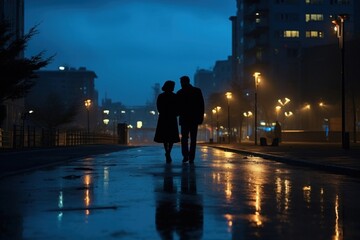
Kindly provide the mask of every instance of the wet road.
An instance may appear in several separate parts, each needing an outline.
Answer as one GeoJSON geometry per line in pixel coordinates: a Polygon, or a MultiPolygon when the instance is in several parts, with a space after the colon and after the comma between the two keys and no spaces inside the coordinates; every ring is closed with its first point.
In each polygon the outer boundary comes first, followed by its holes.
{"type": "Polygon", "coordinates": [[[173,151],[173,164],[165,164],[162,147],[141,147],[74,161],[66,164],[0,180],[0,239],[217,239],[360,239],[359,179],[309,170],[308,168],[295,168],[279,163],[250,156],[245,156],[205,147],[199,148],[194,166],[181,164],[180,148],[176,146],[173,151]]]}

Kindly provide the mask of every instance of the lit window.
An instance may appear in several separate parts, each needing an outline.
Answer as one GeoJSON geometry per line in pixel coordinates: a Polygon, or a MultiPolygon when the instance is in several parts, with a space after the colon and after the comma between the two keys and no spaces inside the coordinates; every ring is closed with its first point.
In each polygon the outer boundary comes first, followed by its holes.
{"type": "Polygon", "coordinates": [[[283,37],[284,36],[286,38],[299,38],[299,31],[295,30],[285,30],[284,33],[283,37]]]}
{"type": "Polygon", "coordinates": [[[323,38],[323,32],[321,31],[306,31],[306,37],[309,38],[323,38]]]}
{"type": "Polygon", "coordinates": [[[330,3],[330,4],[334,4],[345,5],[350,4],[350,0],[331,0],[330,3]]]}
{"type": "Polygon", "coordinates": [[[308,4],[319,4],[323,3],[323,0],[305,0],[305,3],[308,4]]]}
{"type": "Polygon", "coordinates": [[[323,21],[324,19],[323,14],[306,14],[305,17],[306,22],[315,21],[323,21]]]}

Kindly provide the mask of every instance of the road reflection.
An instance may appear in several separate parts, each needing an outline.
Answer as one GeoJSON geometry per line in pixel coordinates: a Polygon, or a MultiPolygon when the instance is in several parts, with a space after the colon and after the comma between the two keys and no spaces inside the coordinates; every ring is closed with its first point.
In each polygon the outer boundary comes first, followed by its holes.
{"type": "Polygon", "coordinates": [[[174,239],[175,232],[180,239],[202,239],[203,231],[203,207],[202,196],[197,193],[195,165],[183,165],[181,169],[180,192],[178,192],[176,186],[174,186],[174,174],[172,165],[166,164],[164,167],[162,191],[157,191],[156,211],[155,216],[156,228],[162,239],[174,239]]]}
{"type": "MultiPolygon", "coordinates": [[[[326,239],[349,239],[344,237],[344,212],[351,211],[351,206],[345,206],[342,198],[346,198],[347,193],[339,190],[339,182],[341,176],[326,174],[321,174],[303,169],[286,169],[283,165],[271,163],[263,159],[251,156],[239,158],[238,155],[214,150],[214,159],[211,163],[211,185],[206,186],[214,191],[221,192],[224,198],[220,198],[221,209],[226,211],[222,213],[224,219],[227,223],[229,232],[231,232],[233,239],[280,239],[326,239]]],[[[357,230],[355,229],[347,233],[350,237],[358,236],[357,230]]],[[[354,204],[353,200],[349,199],[354,204]]]]}
{"type": "Polygon", "coordinates": [[[246,156],[205,148],[201,148],[195,165],[182,165],[180,146],[174,152],[174,162],[166,165],[161,161],[163,157],[162,148],[147,147],[140,151],[134,150],[118,153],[111,157],[99,157],[93,161],[82,159],[57,167],[37,171],[0,180],[0,239],[110,239],[114,238],[129,239],[299,239],[328,239],[335,240],[360,239],[360,230],[359,179],[315,171],[305,168],[297,168],[252,156],[246,156]]]}

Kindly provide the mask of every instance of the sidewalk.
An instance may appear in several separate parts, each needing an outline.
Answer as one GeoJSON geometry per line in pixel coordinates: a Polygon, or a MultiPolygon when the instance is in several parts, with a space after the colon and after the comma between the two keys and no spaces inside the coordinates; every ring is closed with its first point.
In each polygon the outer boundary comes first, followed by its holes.
{"type": "Polygon", "coordinates": [[[252,142],[244,142],[246,143],[226,144],[205,144],[205,145],[223,150],[245,154],[250,154],[268,159],[277,161],[292,165],[304,166],[335,173],[348,175],[356,177],[360,177],[360,144],[352,144],[348,150],[342,149],[341,144],[339,143],[312,143],[286,142],[282,143],[278,146],[264,146],[256,145],[252,142]]]}
{"type": "Polygon", "coordinates": [[[16,174],[23,172],[44,167],[51,166],[82,157],[90,157],[95,155],[108,153],[122,150],[127,149],[134,146],[120,145],[115,145],[108,144],[104,145],[98,144],[100,145],[85,145],[62,147],[40,148],[7,149],[0,149],[0,179],[4,177],[16,174]]]}

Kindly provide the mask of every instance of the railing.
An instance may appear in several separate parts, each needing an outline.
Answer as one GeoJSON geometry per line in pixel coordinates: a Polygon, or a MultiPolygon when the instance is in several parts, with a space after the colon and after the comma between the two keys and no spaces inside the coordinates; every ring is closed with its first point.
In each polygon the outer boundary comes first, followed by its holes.
{"type": "Polygon", "coordinates": [[[14,125],[12,131],[5,131],[0,128],[0,148],[22,148],[45,147],[68,146],[80,145],[89,144],[123,144],[119,140],[118,135],[111,135],[99,133],[95,133],[76,130],[67,130],[53,129],[49,130],[28,126],[24,127],[19,125],[14,125]]]}

